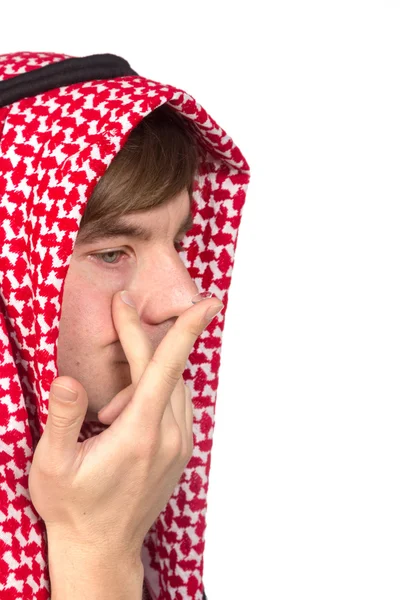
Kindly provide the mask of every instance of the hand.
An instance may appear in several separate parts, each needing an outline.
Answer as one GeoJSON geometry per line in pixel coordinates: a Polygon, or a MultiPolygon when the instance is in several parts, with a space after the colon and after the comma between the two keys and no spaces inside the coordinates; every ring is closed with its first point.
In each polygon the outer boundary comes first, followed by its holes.
{"type": "Polygon", "coordinates": [[[78,381],[68,376],[57,377],[52,384],[47,423],[35,451],[29,477],[29,490],[33,504],[45,523],[49,535],[55,531],[57,539],[61,537],[100,551],[104,549],[115,557],[118,553],[138,559],[144,537],[170,498],[193,452],[193,416],[190,392],[182,378],[188,357],[197,338],[208,324],[203,317],[210,307],[222,307],[212,299],[204,300],[185,311],[177,320],[153,354],[150,341],[141,326],[136,309],[125,304],[118,293],[113,296],[112,307],[113,319],[121,344],[130,366],[132,385],[118,394],[123,396],[129,388],[132,395],[121,411],[121,403],[114,402],[113,421],[105,431],[83,442],[77,442],[88,404],[86,391],[78,381]],[[55,396],[54,384],[61,385],[77,392],[75,400],[69,402],[55,396]]]}

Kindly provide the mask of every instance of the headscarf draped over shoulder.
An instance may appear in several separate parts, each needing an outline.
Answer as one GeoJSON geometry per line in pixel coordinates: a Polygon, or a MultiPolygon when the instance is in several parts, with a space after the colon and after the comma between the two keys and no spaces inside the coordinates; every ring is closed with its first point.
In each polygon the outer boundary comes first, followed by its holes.
{"type": "MultiPolygon", "coordinates": [[[[146,115],[167,102],[185,117],[201,153],[201,162],[194,186],[193,203],[194,228],[187,234],[189,248],[182,259],[198,289],[220,297],[226,307],[197,340],[190,355],[183,377],[192,392],[194,415],[194,448],[193,455],[166,507],[148,532],[142,548],[145,582],[152,600],[200,600],[204,599],[203,569],[208,485],[223,328],[240,222],[249,180],[249,167],[242,153],[227,134],[190,95],[182,90],[140,76],[121,58],[107,55],[79,58],[48,52],[19,52],[0,55],[0,599],[48,600],[50,596],[49,574],[46,559],[46,529],[29,498],[28,477],[34,450],[47,420],[50,385],[58,375],[56,360],[63,287],[82,216],[93,189],[132,131],[146,115]]],[[[102,431],[102,423],[89,422],[83,424],[79,440],[84,440],[102,431]]]]}

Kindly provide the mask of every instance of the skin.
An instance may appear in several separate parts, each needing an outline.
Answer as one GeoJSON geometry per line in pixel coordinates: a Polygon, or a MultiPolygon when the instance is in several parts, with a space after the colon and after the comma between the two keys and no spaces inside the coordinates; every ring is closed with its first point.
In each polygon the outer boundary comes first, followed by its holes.
{"type": "Polygon", "coordinates": [[[190,390],[184,383],[182,374],[193,345],[222,305],[213,298],[192,304],[191,300],[198,292],[174,246],[179,226],[189,211],[189,197],[185,191],[163,206],[152,210],[128,215],[128,223],[145,226],[152,231],[155,239],[144,242],[133,239],[102,239],[91,245],[76,244],[64,288],[58,355],[59,376],[53,381],[50,392],[46,425],[35,450],[29,474],[29,490],[32,503],[46,525],[52,600],[89,597],[101,600],[142,598],[144,570],[141,560],[141,551],[145,535],[170,498],[193,452],[193,411],[190,390]],[[99,434],[78,443],[81,425],[105,405],[109,415],[108,426],[99,434]],[[125,254],[110,254],[112,267],[97,253],[123,250],[125,254]],[[124,301],[123,289],[133,296],[134,308],[124,301]],[[118,399],[122,394],[124,410],[118,399]]]}
{"type": "Polygon", "coordinates": [[[182,375],[186,362],[196,340],[222,305],[214,299],[197,302],[179,316],[154,353],[149,339],[142,326],[136,310],[124,302],[122,293],[118,292],[112,298],[112,316],[120,341],[128,360],[134,389],[124,410],[118,414],[109,427],[97,435],[77,443],[82,424],[88,407],[88,397],[81,383],[70,376],[57,377],[51,386],[46,424],[35,451],[29,475],[29,491],[34,506],[46,525],[52,600],[67,600],[86,597],[101,600],[142,598],[144,570],[141,560],[141,551],[145,535],[170,498],[193,452],[193,414],[190,390],[184,383],[182,375]]]}
{"type": "Polygon", "coordinates": [[[152,209],[129,214],[124,219],[127,223],[144,226],[152,231],[154,239],[146,241],[125,237],[105,239],[86,245],[76,243],[65,282],[63,297],[58,344],[58,366],[59,376],[68,375],[78,380],[86,390],[88,397],[88,409],[84,421],[99,421],[97,412],[110,403],[111,399],[132,382],[129,365],[117,333],[112,314],[112,298],[118,290],[128,290],[133,297],[142,327],[149,339],[154,352],[162,340],[180,315],[192,305],[191,299],[200,292],[189,274],[174,243],[179,242],[184,236],[177,238],[176,233],[190,209],[189,192],[183,191],[167,203],[152,209]],[[100,252],[114,252],[103,257],[94,255],[100,252]]]}

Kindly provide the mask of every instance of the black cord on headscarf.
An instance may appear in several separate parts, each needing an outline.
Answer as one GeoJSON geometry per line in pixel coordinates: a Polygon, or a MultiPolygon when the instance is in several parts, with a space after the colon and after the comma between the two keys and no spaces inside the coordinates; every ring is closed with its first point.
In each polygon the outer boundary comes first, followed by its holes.
{"type": "Polygon", "coordinates": [[[130,75],[138,76],[138,73],[133,70],[125,59],[112,54],[97,54],[89,56],[65,59],[12,77],[0,82],[0,108],[8,105],[21,99],[34,96],[50,90],[77,83],[95,80],[108,79],[130,75]]]}

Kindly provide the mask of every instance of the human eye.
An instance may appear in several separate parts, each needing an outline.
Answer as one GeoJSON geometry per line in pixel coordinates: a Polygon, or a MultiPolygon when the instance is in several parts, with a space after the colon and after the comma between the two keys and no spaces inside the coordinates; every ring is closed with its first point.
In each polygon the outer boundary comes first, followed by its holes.
{"type": "MultiPolygon", "coordinates": [[[[101,252],[91,253],[89,255],[90,259],[93,260],[101,266],[105,265],[109,265],[110,267],[117,266],[121,266],[124,261],[124,256],[127,258],[131,255],[121,249],[115,250],[114,249],[101,252]]],[[[177,252],[180,253],[186,251],[188,248],[184,246],[183,242],[178,240],[174,242],[174,246],[177,252]]]]}
{"type": "Polygon", "coordinates": [[[95,260],[100,263],[112,265],[119,264],[120,261],[114,260],[112,259],[116,255],[120,256],[123,255],[128,256],[127,253],[121,250],[109,250],[109,251],[97,253],[94,253],[90,255],[95,260]]]}

